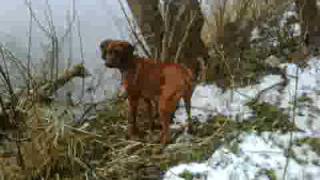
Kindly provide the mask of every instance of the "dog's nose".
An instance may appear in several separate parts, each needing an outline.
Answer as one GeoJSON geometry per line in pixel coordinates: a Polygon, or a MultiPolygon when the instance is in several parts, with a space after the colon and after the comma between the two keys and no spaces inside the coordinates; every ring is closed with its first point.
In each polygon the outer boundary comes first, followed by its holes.
{"type": "Polygon", "coordinates": [[[112,68],[113,66],[110,60],[106,59],[105,58],[105,63],[104,63],[106,67],[112,68]]]}

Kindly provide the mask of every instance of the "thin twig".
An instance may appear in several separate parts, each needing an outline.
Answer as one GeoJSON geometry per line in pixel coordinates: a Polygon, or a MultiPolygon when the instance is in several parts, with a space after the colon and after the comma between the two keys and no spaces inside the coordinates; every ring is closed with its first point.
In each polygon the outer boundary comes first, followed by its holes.
{"type": "MultiPolygon", "coordinates": [[[[76,5],[75,0],[72,0],[72,18],[68,20],[68,26],[61,39],[60,38],[60,42],[64,42],[65,39],[70,33],[72,37],[72,28],[76,20],[76,5]]],[[[68,14],[69,16],[70,18],[70,13],[68,14]]]]}
{"type": "Polygon", "coordinates": [[[176,16],[175,21],[170,32],[169,40],[168,42],[168,46],[170,47],[174,39],[175,33],[177,29],[178,22],[179,22],[183,14],[186,10],[186,6],[187,5],[183,4],[178,13],[176,16]]]}
{"type": "Polygon", "coordinates": [[[289,145],[286,152],[286,161],[282,178],[284,180],[286,179],[286,176],[288,169],[290,159],[290,155],[291,149],[293,145],[293,133],[295,122],[296,115],[297,103],[298,85],[299,80],[298,75],[299,77],[299,69],[297,65],[296,67],[296,72],[295,85],[295,89],[294,100],[292,112],[292,120],[293,126],[290,126],[290,132],[289,145]]]}
{"type": "MultiPolygon", "coordinates": [[[[80,52],[81,62],[83,66],[85,61],[84,57],[83,44],[81,32],[81,28],[80,19],[79,15],[77,15],[77,19],[78,23],[77,22],[78,28],[78,35],[80,47],[80,52]]],[[[81,91],[80,101],[81,103],[84,96],[85,86],[85,80],[86,79],[82,78],[81,91]]]]}
{"type": "Polygon", "coordinates": [[[170,0],[168,1],[166,1],[165,4],[164,21],[164,31],[161,44],[162,46],[161,50],[161,54],[160,58],[163,63],[166,59],[167,59],[169,47],[168,46],[168,37],[170,29],[169,24],[170,24],[169,19],[170,16],[168,15],[170,14],[169,7],[172,1],[170,0]]]}
{"type": "Polygon", "coordinates": [[[38,19],[35,13],[32,8],[31,1],[25,0],[25,4],[28,8],[31,15],[33,19],[39,27],[45,34],[47,37],[51,37],[51,34],[49,30],[47,29],[46,28],[38,19]]]}
{"type": "Polygon", "coordinates": [[[149,58],[153,57],[152,56],[145,46],[141,39],[139,37],[138,33],[136,32],[134,27],[133,26],[127,13],[125,10],[124,5],[121,1],[122,0],[118,0],[118,1],[120,5],[120,7],[123,13],[124,14],[127,21],[132,34],[133,34],[135,38],[138,42],[138,43],[141,47],[145,55],[149,58]]]}
{"type": "MultiPolygon", "coordinates": [[[[69,35],[69,56],[67,60],[67,68],[68,70],[71,66],[73,57],[73,37],[72,26],[70,26],[69,35]]],[[[70,18],[70,13],[68,10],[68,14],[67,18],[68,24],[71,24],[72,22],[70,18]]],[[[60,41],[63,42],[63,41],[64,40],[60,41]]]]}
{"type": "Polygon", "coordinates": [[[181,55],[181,53],[185,43],[187,40],[189,36],[190,31],[195,20],[197,16],[197,13],[194,13],[192,16],[192,17],[189,23],[186,28],[186,30],[182,39],[179,44],[179,47],[178,47],[176,55],[174,61],[176,63],[178,63],[178,61],[181,55]]]}
{"type": "Polygon", "coordinates": [[[30,84],[31,86],[30,80],[31,82],[31,56],[32,40],[32,30],[33,20],[31,12],[30,13],[29,26],[29,30],[28,34],[29,36],[28,43],[28,47],[27,64],[27,72],[29,79],[28,77],[27,83],[27,87],[28,91],[31,89],[30,84]]]}
{"type": "Polygon", "coordinates": [[[102,136],[101,135],[92,133],[81,129],[75,128],[69,125],[67,125],[65,124],[64,126],[70,129],[83,133],[88,135],[97,137],[101,138],[102,136]]]}

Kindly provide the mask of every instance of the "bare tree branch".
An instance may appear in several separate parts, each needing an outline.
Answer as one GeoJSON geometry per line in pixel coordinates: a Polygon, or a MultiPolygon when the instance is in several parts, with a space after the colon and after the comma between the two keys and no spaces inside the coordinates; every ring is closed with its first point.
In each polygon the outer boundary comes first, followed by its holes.
{"type": "MultiPolygon", "coordinates": [[[[75,0],[72,0],[72,18],[68,20],[68,26],[65,31],[60,40],[60,42],[64,43],[62,42],[64,42],[66,37],[72,32],[72,27],[74,24],[76,20],[76,5],[75,0]]],[[[70,17],[70,14],[69,15],[70,17]]]]}
{"type": "Polygon", "coordinates": [[[25,4],[28,8],[30,13],[33,18],[33,19],[41,30],[44,32],[47,37],[50,37],[51,35],[50,31],[47,29],[46,28],[39,20],[36,15],[32,8],[31,1],[25,0],[25,4]]]}
{"type": "MultiPolygon", "coordinates": [[[[78,35],[80,47],[80,50],[81,62],[83,65],[85,61],[84,56],[83,47],[83,43],[81,33],[81,28],[79,15],[77,15],[77,19],[78,23],[77,22],[78,28],[78,35]]],[[[84,98],[85,84],[85,80],[83,77],[82,82],[82,87],[81,92],[80,101],[81,103],[83,96],[84,98]]]]}
{"type": "Polygon", "coordinates": [[[27,72],[29,79],[28,77],[27,83],[27,87],[29,91],[30,89],[31,82],[30,84],[31,76],[31,56],[32,40],[32,30],[33,20],[31,12],[30,14],[29,24],[29,28],[28,37],[29,35],[28,42],[28,47],[27,64],[27,72]]]}
{"type": "Polygon", "coordinates": [[[188,37],[190,32],[190,30],[193,24],[195,19],[196,19],[197,15],[196,13],[193,13],[192,17],[187,27],[183,37],[179,44],[176,55],[174,61],[176,63],[178,63],[178,61],[181,55],[181,52],[188,37]]]}
{"type": "Polygon", "coordinates": [[[138,35],[134,27],[131,22],[129,17],[125,10],[124,6],[121,0],[118,0],[119,3],[122,11],[125,16],[125,17],[127,21],[132,34],[133,34],[135,38],[138,42],[138,43],[142,49],[145,55],[150,58],[152,57],[150,53],[145,46],[138,35]]]}

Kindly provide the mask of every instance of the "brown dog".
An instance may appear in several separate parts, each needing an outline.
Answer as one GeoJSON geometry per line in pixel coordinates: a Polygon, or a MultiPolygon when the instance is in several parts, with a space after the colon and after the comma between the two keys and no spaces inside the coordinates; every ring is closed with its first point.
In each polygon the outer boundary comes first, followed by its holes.
{"type": "Polygon", "coordinates": [[[105,61],[105,65],[110,68],[115,68],[119,69],[122,75],[122,83],[128,95],[129,105],[129,114],[128,119],[129,125],[128,129],[129,139],[138,134],[138,130],[136,126],[136,122],[137,108],[139,104],[139,100],[142,99],[148,104],[148,115],[150,119],[150,129],[153,129],[154,125],[154,121],[152,119],[152,101],[158,102],[158,109],[162,128],[161,133],[161,138],[160,142],[163,144],[169,143],[170,137],[169,127],[171,114],[175,112],[177,104],[181,98],[183,98],[188,116],[190,119],[191,102],[191,98],[193,91],[193,76],[191,70],[188,69],[178,64],[170,63],[160,63],[150,59],[138,57],[133,54],[134,48],[131,44],[125,41],[105,40],[99,45],[102,53],[102,59],[105,61]]]}

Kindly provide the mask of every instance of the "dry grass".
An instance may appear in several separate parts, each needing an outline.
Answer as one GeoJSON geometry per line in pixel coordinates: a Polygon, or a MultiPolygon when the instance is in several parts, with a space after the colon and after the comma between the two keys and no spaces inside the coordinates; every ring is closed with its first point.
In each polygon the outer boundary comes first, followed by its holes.
{"type": "MultiPolygon", "coordinates": [[[[26,118],[27,120],[24,127],[21,127],[14,131],[20,131],[21,135],[29,138],[31,140],[19,143],[21,158],[22,162],[17,162],[15,154],[18,149],[14,148],[10,150],[12,151],[12,156],[4,157],[1,162],[1,178],[8,179],[29,179],[40,178],[49,179],[55,177],[73,177],[88,169],[86,163],[81,160],[84,155],[86,143],[94,137],[94,135],[83,132],[71,126],[71,119],[70,112],[53,107],[47,106],[43,104],[36,104],[30,109],[26,118]]],[[[5,146],[14,147],[15,141],[10,141],[5,144],[5,146]]]]}
{"type": "Polygon", "coordinates": [[[16,153],[15,142],[5,142],[8,151],[12,151],[10,156],[5,156],[1,152],[0,173],[2,179],[83,179],[90,177],[94,179],[126,179],[159,178],[169,167],[182,163],[205,160],[217,148],[225,141],[234,137],[235,123],[222,117],[218,118],[205,124],[194,124],[194,137],[187,141],[181,141],[182,133],[178,130],[173,132],[175,141],[174,143],[168,146],[162,146],[159,142],[160,128],[151,133],[147,129],[147,120],[141,111],[139,125],[141,132],[141,138],[137,141],[132,141],[127,139],[126,103],[120,102],[116,102],[97,114],[97,118],[94,122],[86,123],[80,127],[76,124],[72,123],[73,117],[71,112],[61,104],[54,103],[49,106],[42,104],[37,104],[29,111],[25,127],[21,130],[22,138],[28,137],[29,141],[25,141],[20,143],[21,154],[23,166],[16,161],[16,153]]]}
{"type": "Polygon", "coordinates": [[[209,123],[194,125],[194,137],[186,142],[180,141],[175,138],[184,136],[178,132],[172,133],[175,134],[174,143],[167,146],[163,146],[158,143],[159,139],[159,129],[151,133],[147,131],[146,122],[140,121],[140,130],[145,132],[138,141],[133,141],[127,140],[126,136],[127,132],[125,119],[116,117],[105,112],[104,114],[101,114],[96,123],[94,129],[105,129],[99,134],[104,134],[104,139],[98,143],[103,143],[106,150],[103,155],[103,159],[97,168],[97,174],[102,177],[106,177],[114,179],[142,179],[146,178],[155,179],[159,179],[164,172],[170,167],[182,163],[198,161],[202,161],[208,158],[214,150],[220,146],[224,141],[234,137],[234,127],[236,124],[224,118],[217,118],[209,123]]]}
{"type": "MultiPolygon", "coordinates": [[[[192,129],[192,137],[184,136],[181,130],[173,130],[173,143],[167,146],[162,146],[159,142],[160,128],[152,132],[148,131],[148,120],[143,106],[140,112],[138,122],[141,133],[140,139],[136,141],[127,139],[127,103],[119,101],[114,101],[104,109],[98,112],[95,120],[81,125],[73,123],[74,118],[71,109],[60,103],[53,103],[49,105],[37,103],[32,106],[27,113],[25,126],[20,127],[20,139],[28,139],[28,141],[19,142],[22,162],[17,162],[17,148],[14,140],[8,141],[1,141],[7,148],[7,153],[2,153],[0,148],[0,179],[84,179],[88,178],[97,179],[157,179],[172,166],[190,162],[201,162],[208,159],[216,149],[223,144],[227,145],[242,132],[256,130],[271,131],[265,127],[264,116],[274,115],[276,111],[273,107],[261,106],[262,110],[256,110],[259,118],[253,123],[238,123],[221,116],[216,117],[206,123],[193,122],[192,129]],[[264,113],[267,107],[268,113],[264,113]]],[[[282,122],[288,117],[277,111],[279,118],[282,122]]],[[[272,126],[271,130],[282,128],[280,124],[279,126],[272,126]]],[[[17,138],[14,133],[6,132],[9,134],[17,138]]]]}
{"type": "Polygon", "coordinates": [[[277,32],[273,32],[278,25],[283,13],[287,8],[291,4],[287,1],[282,0],[278,1],[270,1],[238,0],[221,0],[217,1],[213,1],[212,8],[212,13],[208,17],[206,26],[203,33],[205,37],[206,43],[210,48],[211,58],[208,63],[208,71],[206,79],[209,82],[214,82],[220,87],[224,89],[229,87],[244,86],[251,84],[256,83],[263,74],[267,72],[269,68],[265,61],[266,58],[279,51],[281,55],[283,48],[282,46],[290,44],[289,40],[283,41],[283,33],[280,28],[277,28],[277,32]],[[269,27],[267,34],[268,37],[264,39],[262,38],[256,41],[251,41],[251,32],[256,28],[260,29],[261,26],[265,26],[269,27]],[[276,39],[280,45],[276,47],[268,43],[270,39],[276,39]],[[230,68],[233,71],[230,73],[230,68]]]}
{"type": "Polygon", "coordinates": [[[273,10],[276,7],[288,1],[282,0],[273,0],[266,2],[267,1],[245,0],[215,0],[208,4],[212,9],[211,13],[207,18],[206,24],[203,31],[204,40],[210,45],[219,41],[219,38],[229,35],[225,33],[225,26],[230,23],[237,23],[240,29],[244,24],[245,26],[245,21],[252,20],[257,20],[263,16],[268,12],[273,10]]]}

